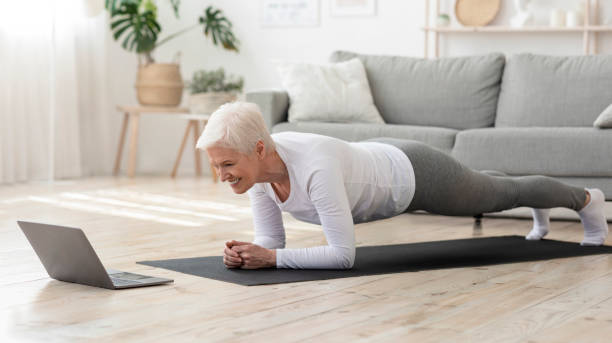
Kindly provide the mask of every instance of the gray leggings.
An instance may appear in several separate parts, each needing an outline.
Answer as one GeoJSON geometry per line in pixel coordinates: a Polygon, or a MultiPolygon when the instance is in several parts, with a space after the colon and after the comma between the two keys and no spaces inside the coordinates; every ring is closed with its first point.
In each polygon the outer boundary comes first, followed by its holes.
{"type": "Polygon", "coordinates": [[[540,175],[516,177],[510,177],[500,172],[490,171],[479,172],[471,169],[461,164],[456,160],[443,152],[417,141],[391,138],[375,138],[367,141],[372,141],[394,145],[403,151],[409,158],[413,166],[416,182],[416,187],[414,197],[407,211],[422,210],[432,213],[453,216],[478,215],[483,213],[496,212],[523,206],[535,208],[544,208],[563,207],[575,210],[581,210],[586,199],[586,191],[582,188],[567,185],[552,178],[540,175]]]}

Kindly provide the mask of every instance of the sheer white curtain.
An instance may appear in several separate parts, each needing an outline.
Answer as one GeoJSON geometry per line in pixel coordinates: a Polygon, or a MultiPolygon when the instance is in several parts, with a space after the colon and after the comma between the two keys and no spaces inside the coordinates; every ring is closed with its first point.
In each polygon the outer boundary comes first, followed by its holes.
{"type": "Polygon", "coordinates": [[[99,13],[93,17],[85,16],[86,0],[20,0],[16,1],[0,1],[0,184],[36,180],[72,178],[109,172],[112,158],[110,135],[107,63],[108,23],[106,13],[99,13]]]}

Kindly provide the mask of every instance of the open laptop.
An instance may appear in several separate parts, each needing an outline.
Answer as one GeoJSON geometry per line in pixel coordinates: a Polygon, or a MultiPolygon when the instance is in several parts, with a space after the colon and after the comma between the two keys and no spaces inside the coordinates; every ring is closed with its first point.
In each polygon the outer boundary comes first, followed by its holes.
{"type": "Polygon", "coordinates": [[[121,289],[163,284],[173,282],[173,279],[160,278],[130,273],[109,269],[105,269],[87,238],[81,229],[33,222],[17,221],[18,225],[22,230],[41,261],[50,277],[58,280],[111,289],[121,289]]]}

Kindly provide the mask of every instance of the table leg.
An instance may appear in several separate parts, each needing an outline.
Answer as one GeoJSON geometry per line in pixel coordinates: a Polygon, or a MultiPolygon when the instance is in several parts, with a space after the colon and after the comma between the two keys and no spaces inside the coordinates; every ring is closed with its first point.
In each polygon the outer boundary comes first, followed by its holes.
{"type": "Polygon", "coordinates": [[[139,120],[140,114],[137,112],[130,114],[130,124],[131,128],[130,137],[129,158],[128,163],[128,169],[127,173],[129,177],[133,177],[135,172],[136,159],[137,151],[138,135],[139,125],[139,120]]]}
{"type": "Polygon", "coordinates": [[[197,177],[202,175],[201,166],[201,157],[199,149],[196,148],[197,142],[199,138],[200,133],[199,132],[199,121],[197,120],[191,120],[194,133],[194,146],[193,144],[194,152],[194,160],[196,173],[197,177]]]}
{"type": "Polygon", "coordinates": [[[118,148],[115,162],[113,170],[113,175],[116,176],[118,175],[120,169],[120,165],[122,156],[123,148],[125,141],[125,136],[126,136],[129,117],[129,113],[124,113],[124,117],[123,118],[121,131],[119,139],[119,144],[118,148]]]}
{"type": "Polygon", "coordinates": [[[188,139],[192,124],[192,121],[190,120],[187,125],[178,153],[171,175],[172,178],[175,178],[177,173],[178,168],[187,139],[188,139]]]}

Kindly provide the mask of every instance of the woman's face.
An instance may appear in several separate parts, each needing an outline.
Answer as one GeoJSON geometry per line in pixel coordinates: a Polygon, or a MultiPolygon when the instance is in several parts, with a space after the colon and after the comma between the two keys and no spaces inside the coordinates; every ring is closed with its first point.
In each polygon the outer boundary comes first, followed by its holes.
{"type": "Polygon", "coordinates": [[[211,164],[215,169],[217,174],[222,182],[227,181],[230,185],[234,193],[241,194],[245,192],[253,186],[256,182],[256,175],[259,165],[259,160],[255,153],[248,155],[229,148],[217,147],[212,146],[206,149],[211,164]]]}

